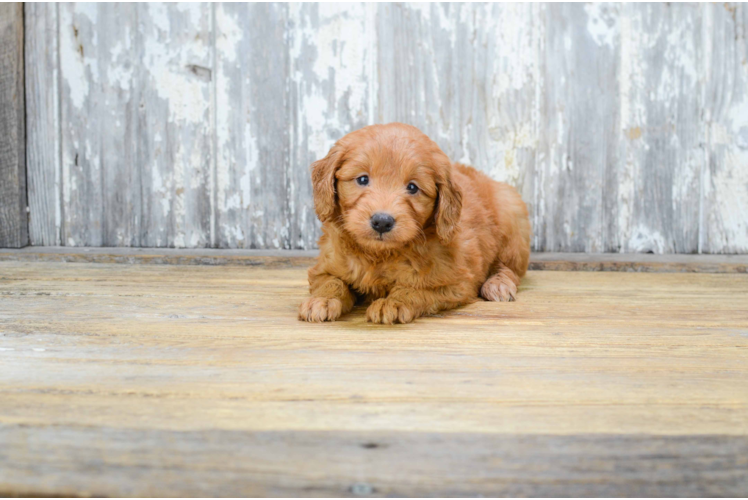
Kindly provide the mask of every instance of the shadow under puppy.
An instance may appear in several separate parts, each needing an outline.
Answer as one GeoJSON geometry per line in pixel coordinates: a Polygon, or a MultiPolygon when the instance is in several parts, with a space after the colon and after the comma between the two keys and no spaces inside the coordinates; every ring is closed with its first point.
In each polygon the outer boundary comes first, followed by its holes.
{"type": "Polygon", "coordinates": [[[479,295],[489,301],[512,301],[528,266],[530,250],[530,226],[527,209],[519,194],[509,185],[494,181],[471,167],[451,162],[435,143],[415,127],[399,123],[364,127],[341,138],[325,157],[312,165],[312,179],[316,212],[322,224],[319,261],[308,272],[311,296],[300,305],[299,318],[306,321],[333,321],[352,309],[358,297],[371,302],[367,310],[367,321],[386,324],[411,322],[417,317],[477,301],[479,295]]]}

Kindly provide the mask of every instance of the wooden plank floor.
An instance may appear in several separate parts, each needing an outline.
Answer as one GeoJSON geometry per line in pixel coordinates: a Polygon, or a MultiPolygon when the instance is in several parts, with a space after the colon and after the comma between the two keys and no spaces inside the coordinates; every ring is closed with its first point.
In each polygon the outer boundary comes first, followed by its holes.
{"type": "Polygon", "coordinates": [[[334,324],[307,324],[296,321],[297,306],[307,293],[305,269],[291,265],[269,267],[144,265],[0,261],[0,495],[235,495],[258,496],[529,495],[748,496],[748,274],[530,272],[515,303],[481,303],[405,325],[388,327],[366,324],[362,307],[334,324]]]}

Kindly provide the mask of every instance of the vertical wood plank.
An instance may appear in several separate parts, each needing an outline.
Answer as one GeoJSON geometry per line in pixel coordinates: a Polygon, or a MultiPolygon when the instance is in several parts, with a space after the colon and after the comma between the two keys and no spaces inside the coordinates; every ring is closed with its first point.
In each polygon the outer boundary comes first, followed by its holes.
{"type": "Polygon", "coordinates": [[[495,179],[508,182],[518,187],[532,209],[532,181],[528,174],[536,160],[539,124],[537,91],[540,84],[538,63],[544,26],[538,20],[538,7],[530,5],[507,4],[379,4],[379,35],[379,120],[383,122],[401,121],[418,127],[435,140],[451,159],[475,166],[495,179]]]}
{"type": "Polygon", "coordinates": [[[18,248],[28,245],[28,226],[26,186],[25,147],[24,63],[23,56],[23,4],[17,2],[0,4],[0,247],[18,248]]]}
{"type": "Polygon", "coordinates": [[[285,178],[291,167],[289,163],[289,68],[287,41],[288,6],[284,4],[254,4],[222,3],[216,5],[216,135],[217,139],[216,218],[217,243],[219,247],[236,248],[280,248],[287,228],[285,178]]]}
{"type": "Polygon", "coordinates": [[[706,24],[705,59],[702,77],[706,79],[704,103],[704,115],[707,150],[706,154],[707,164],[703,171],[702,216],[702,232],[699,251],[706,253],[748,253],[748,9],[745,4],[707,4],[702,6],[703,19],[706,24]]]}
{"type": "Polygon", "coordinates": [[[541,155],[537,164],[537,198],[536,249],[546,251],[601,252],[603,248],[603,204],[606,169],[617,161],[619,99],[616,91],[618,79],[620,5],[615,4],[553,4],[546,7],[546,44],[543,62],[543,99],[541,110],[545,125],[542,129],[541,155]]]}
{"type": "Polygon", "coordinates": [[[134,74],[136,66],[133,42],[137,35],[135,6],[131,4],[77,4],[60,4],[59,34],[60,45],[62,149],[63,227],[62,245],[75,246],[130,246],[139,244],[136,213],[140,205],[140,191],[135,170],[137,145],[134,129],[135,125],[134,74]]]}
{"type": "Polygon", "coordinates": [[[314,248],[319,234],[319,226],[313,206],[309,168],[312,162],[325,156],[334,142],[347,133],[374,122],[375,107],[377,35],[376,30],[376,6],[359,3],[353,4],[289,4],[290,96],[291,145],[290,167],[285,180],[285,214],[282,248],[314,248]]]}
{"type": "Polygon", "coordinates": [[[60,6],[61,113],[62,124],[62,169],[64,228],[63,244],[99,246],[156,246],[197,247],[210,245],[212,146],[212,19],[210,5],[65,4],[60,6]]]}
{"type": "Polygon", "coordinates": [[[29,215],[29,236],[31,245],[48,246],[59,246],[61,242],[62,205],[61,194],[59,79],[58,24],[58,4],[44,3],[26,3],[24,7],[25,37],[24,55],[25,61],[25,83],[27,130],[27,172],[29,215]]]}
{"type": "Polygon", "coordinates": [[[698,4],[625,4],[621,18],[621,66],[620,85],[621,111],[619,133],[622,154],[618,165],[608,165],[605,206],[605,251],[669,253],[695,253],[698,248],[700,179],[704,159],[701,129],[701,19],[698,4]]]}
{"type": "Polygon", "coordinates": [[[62,131],[61,137],[62,151],[61,160],[64,214],[62,244],[69,246],[103,246],[102,227],[104,207],[100,152],[101,137],[105,132],[99,119],[97,105],[102,100],[99,83],[101,79],[98,67],[97,53],[99,10],[95,4],[82,4],[68,3],[59,5],[60,69],[61,74],[60,99],[62,131]]]}
{"type": "Polygon", "coordinates": [[[141,145],[137,120],[141,90],[139,84],[139,56],[138,16],[136,4],[113,3],[99,4],[97,58],[100,77],[97,122],[104,132],[100,138],[100,160],[103,208],[102,219],[102,232],[103,246],[142,246],[141,179],[138,169],[138,155],[141,145]]]}
{"type": "Polygon", "coordinates": [[[140,73],[137,81],[140,94],[138,112],[138,162],[143,200],[140,245],[150,247],[207,247],[211,245],[212,173],[214,166],[213,115],[213,26],[212,7],[208,4],[174,4],[152,3],[137,5],[140,60],[140,73]]]}

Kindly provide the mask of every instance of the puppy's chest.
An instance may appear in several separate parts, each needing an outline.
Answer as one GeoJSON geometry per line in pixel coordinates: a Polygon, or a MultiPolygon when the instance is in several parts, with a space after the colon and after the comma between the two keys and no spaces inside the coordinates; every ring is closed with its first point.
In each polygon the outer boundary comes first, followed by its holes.
{"type": "Polygon", "coordinates": [[[386,262],[371,263],[359,258],[348,258],[347,263],[347,273],[346,280],[351,287],[361,294],[383,297],[396,285],[405,286],[415,286],[418,280],[419,273],[408,259],[398,259],[386,262]]]}

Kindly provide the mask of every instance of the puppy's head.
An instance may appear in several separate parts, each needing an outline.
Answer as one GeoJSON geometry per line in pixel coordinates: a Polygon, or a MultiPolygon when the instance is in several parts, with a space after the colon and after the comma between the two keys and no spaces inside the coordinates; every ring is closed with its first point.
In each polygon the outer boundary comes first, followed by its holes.
{"type": "Polygon", "coordinates": [[[362,248],[376,251],[396,249],[418,240],[426,240],[428,228],[434,227],[437,237],[444,243],[448,243],[452,238],[460,216],[461,194],[450,178],[451,162],[435,143],[414,127],[398,123],[385,125],[373,125],[348,134],[336,143],[326,157],[312,164],[312,177],[316,212],[321,221],[336,224],[354,238],[362,248]]]}

